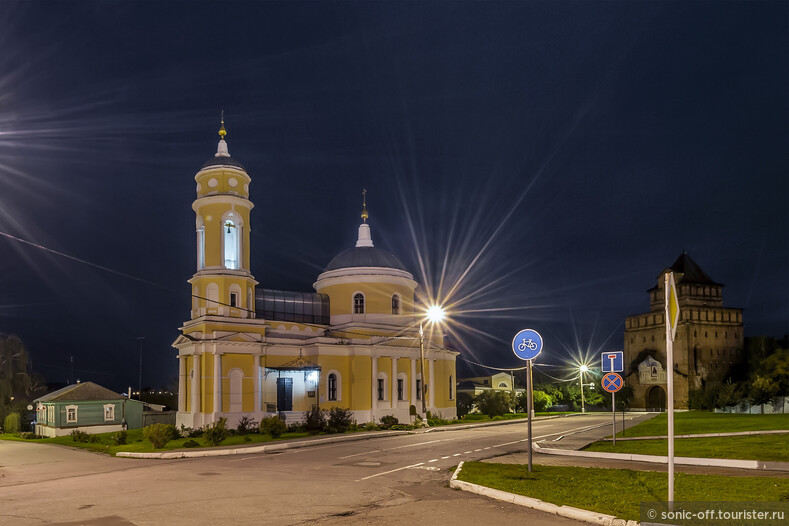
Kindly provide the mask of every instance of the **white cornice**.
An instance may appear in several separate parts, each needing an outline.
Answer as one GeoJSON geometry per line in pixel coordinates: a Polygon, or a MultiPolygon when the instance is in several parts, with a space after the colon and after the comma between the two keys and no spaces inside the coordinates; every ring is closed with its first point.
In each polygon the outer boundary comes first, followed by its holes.
{"type": "Polygon", "coordinates": [[[417,283],[409,272],[397,269],[378,267],[353,267],[327,271],[319,275],[317,280],[313,285],[316,291],[329,286],[345,284],[362,283],[386,283],[400,285],[405,285],[413,290],[419,287],[417,283]]]}
{"type": "Polygon", "coordinates": [[[197,213],[200,207],[212,204],[229,204],[235,206],[239,206],[251,210],[255,206],[249,199],[226,194],[216,194],[214,195],[208,195],[197,198],[192,205],[193,210],[197,213]]]}

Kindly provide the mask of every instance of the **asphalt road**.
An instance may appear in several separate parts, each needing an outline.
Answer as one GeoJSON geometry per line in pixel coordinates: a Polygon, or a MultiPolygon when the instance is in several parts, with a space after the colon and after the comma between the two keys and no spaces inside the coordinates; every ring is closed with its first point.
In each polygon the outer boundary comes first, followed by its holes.
{"type": "MultiPolygon", "coordinates": [[[[526,450],[526,425],[521,423],[469,429],[420,433],[288,450],[276,453],[171,460],[125,459],[58,446],[0,441],[0,525],[74,524],[99,525],[262,524],[412,524],[422,522],[437,524],[507,524],[527,522],[534,525],[574,524],[569,520],[447,488],[452,468],[462,460],[478,460],[526,450]]],[[[610,434],[610,414],[596,414],[533,422],[534,439],[549,441],[553,447],[563,444],[584,443],[610,434]]],[[[632,423],[651,417],[634,415],[632,423]]]]}

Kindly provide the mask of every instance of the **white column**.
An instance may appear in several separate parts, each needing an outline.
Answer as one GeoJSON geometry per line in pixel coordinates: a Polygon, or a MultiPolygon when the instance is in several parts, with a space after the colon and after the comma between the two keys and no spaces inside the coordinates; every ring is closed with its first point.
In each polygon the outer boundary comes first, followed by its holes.
{"type": "Polygon", "coordinates": [[[196,414],[201,412],[200,399],[201,372],[200,367],[200,361],[201,355],[195,354],[193,357],[193,369],[194,373],[192,381],[192,413],[196,415],[196,414]]]}
{"type": "Polygon", "coordinates": [[[371,417],[372,421],[376,421],[377,399],[377,357],[371,357],[372,371],[372,388],[371,411],[371,417]]]}
{"type": "Polygon", "coordinates": [[[390,359],[392,360],[391,375],[391,406],[393,409],[397,407],[398,402],[397,393],[397,377],[398,373],[397,366],[397,357],[394,356],[390,359]]]}
{"type": "Polygon", "coordinates": [[[414,405],[417,406],[417,411],[421,411],[421,407],[417,404],[417,400],[416,371],[416,359],[411,359],[411,369],[410,380],[411,388],[410,405],[414,405]]]}
{"type": "Polygon", "coordinates": [[[186,356],[179,356],[179,376],[178,399],[178,412],[185,412],[186,408],[186,397],[188,377],[186,370],[186,356]]]}
{"type": "Polygon", "coordinates": [[[428,359],[428,372],[429,384],[427,384],[428,390],[428,408],[431,408],[435,409],[435,393],[437,385],[434,372],[435,368],[434,369],[435,359],[428,359]]]}
{"type": "Polygon", "coordinates": [[[219,353],[214,354],[213,389],[213,412],[217,413],[221,412],[222,408],[221,385],[221,377],[222,373],[221,368],[221,354],[219,353]]]}
{"type": "Polygon", "coordinates": [[[261,401],[260,382],[260,356],[256,355],[254,358],[254,365],[253,369],[254,379],[254,405],[253,409],[256,413],[260,412],[261,401]]]}

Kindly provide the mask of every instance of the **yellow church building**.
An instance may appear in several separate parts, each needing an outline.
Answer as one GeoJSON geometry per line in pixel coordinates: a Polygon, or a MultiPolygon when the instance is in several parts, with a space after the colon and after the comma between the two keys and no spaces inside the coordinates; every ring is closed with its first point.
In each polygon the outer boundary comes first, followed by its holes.
{"type": "Polygon", "coordinates": [[[376,422],[386,414],[408,423],[413,405],[421,415],[424,398],[425,410],[455,419],[455,361],[458,353],[445,348],[443,331],[438,324],[425,324],[420,353],[420,333],[427,306],[415,301],[417,282],[395,255],[374,246],[365,201],[356,245],[334,256],[314,283],[315,292],[294,292],[259,288],[251,271],[250,248],[251,213],[254,205],[248,198],[251,178],[243,166],[229,155],[223,122],[217,152],[196,174],[196,198],[192,206],[196,216],[196,272],[189,281],[192,295],[191,314],[173,345],[178,350],[179,374],[178,426],[201,427],[225,416],[232,427],[245,415],[256,420],[283,412],[289,422],[299,421],[308,409],[340,407],[352,410],[357,422],[376,422]]]}

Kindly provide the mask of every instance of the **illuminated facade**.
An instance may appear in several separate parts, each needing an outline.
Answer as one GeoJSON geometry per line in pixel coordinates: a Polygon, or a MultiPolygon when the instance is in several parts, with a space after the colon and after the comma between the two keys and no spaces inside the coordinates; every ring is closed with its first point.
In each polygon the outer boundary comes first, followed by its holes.
{"type": "MultiPolygon", "coordinates": [[[[244,416],[258,419],[284,411],[289,421],[298,421],[310,408],[351,408],[358,422],[378,421],[383,415],[392,415],[407,423],[412,405],[421,413],[421,376],[418,325],[424,315],[415,303],[416,281],[393,254],[374,247],[365,204],[355,246],[338,254],[317,278],[312,293],[260,289],[252,273],[250,257],[250,215],[254,205],[249,199],[250,177],[242,165],[229,155],[223,124],[217,152],[196,174],[196,272],[190,280],[192,299],[190,319],[180,328],[182,335],[172,344],[179,352],[179,398],[177,424],[198,428],[226,416],[231,426],[244,416]]],[[[425,379],[427,409],[448,419],[456,416],[454,388],[456,353],[445,348],[441,328],[431,325],[425,327],[425,379]]]]}
{"type": "Polygon", "coordinates": [[[633,389],[632,407],[636,409],[664,410],[666,406],[666,382],[667,378],[664,307],[664,274],[674,271],[680,309],[680,316],[673,348],[674,358],[674,408],[688,408],[689,390],[701,388],[707,381],[718,381],[724,379],[740,361],[744,342],[742,309],[723,307],[722,285],[713,281],[685,252],[675,262],[658,276],[657,285],[647,291],[650,298],[650,312],[628,316],[625,323],[624,347],[625,385],[633,389]]]}

